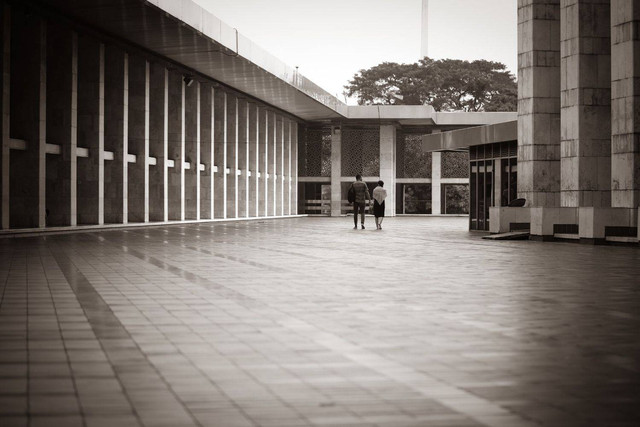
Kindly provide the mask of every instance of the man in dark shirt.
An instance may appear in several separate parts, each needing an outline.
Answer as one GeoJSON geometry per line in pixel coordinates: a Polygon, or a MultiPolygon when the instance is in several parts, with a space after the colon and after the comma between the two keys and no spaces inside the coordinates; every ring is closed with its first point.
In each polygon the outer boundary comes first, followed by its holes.
{"type": "Polygon", "coordinates": [[[371,200],[370,195],[368,190],[368,186],[362,181],[362,177],[359,173],[356,177],[356,181],[351,184],[351,188],[353,188],[355,194],[354,205],[354,229],[357,229],[357,224],[358,212],[360,212],[361,218],[361,228],[365,230],[365,211],[366,201],[371,200]]]}

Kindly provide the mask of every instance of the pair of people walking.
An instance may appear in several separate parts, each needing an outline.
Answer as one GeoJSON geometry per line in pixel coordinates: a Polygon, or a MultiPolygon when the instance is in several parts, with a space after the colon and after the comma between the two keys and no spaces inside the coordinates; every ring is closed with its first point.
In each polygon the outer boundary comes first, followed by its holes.
{"type": "MultiPolygon", "coordinates": [[[[352,183],[349,189],[349,202],[352,202],[354,206],[354,229],[357,229],[358,221],[358,214],[360,214],[361,222],[361,228],[365,230],[365,211],[366,201],[372,200],[371,199],[367,184],[362,181],[362,177],[359,173],[356,177],[356,181],[352,183]]],[[[385,212],[385,200],[387,196],[386,189],[383,188],[384,182],[380,180],[377,186],[373,191],[373,197],[374,203],[373,208],[375,219],[377,229],[382,229],[382,223],[385,212]]]]}

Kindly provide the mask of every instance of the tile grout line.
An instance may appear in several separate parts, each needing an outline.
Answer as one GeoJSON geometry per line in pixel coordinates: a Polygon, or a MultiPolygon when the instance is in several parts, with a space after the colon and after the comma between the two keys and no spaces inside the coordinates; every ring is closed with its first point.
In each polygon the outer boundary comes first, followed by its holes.
{"type": "MultiPolygon", "coordinates": [[[[129,340],[133,343],[134,347],[151,370],[155,372],[162,381],[166,388],[187,413],[195,425],[201,425],[198,421],[182,402],[154,365],[149,360],[108,305],[86,277],[74,264],[68,256],[63,254],[63,250],[58,242],[51,246],[57,247],[58,250],[50,251],[60,269],[61,270],[85,313],[90,312],[93,314],[100,312],[107,315],[126,335],[125,339],[129,340]],[[106,307],[105,311],[99,308],[92,308],[86,299],[95,298],[99,305],[106,307]]],[[[127,389],[127,386],[122,381],[118,370],[114,369],[117,378],[128,401],[131,406],[132,410],[140,424],[145,425],[127,389]]],[[[109,338],[101,334],[96,326],[92,316],[86,316],[88,321],[100,344],[102,350],[109,359],[107,351],[103,341],[109,338]]],[[[112,367],[117,367],[109,360],[112,367]]]]}

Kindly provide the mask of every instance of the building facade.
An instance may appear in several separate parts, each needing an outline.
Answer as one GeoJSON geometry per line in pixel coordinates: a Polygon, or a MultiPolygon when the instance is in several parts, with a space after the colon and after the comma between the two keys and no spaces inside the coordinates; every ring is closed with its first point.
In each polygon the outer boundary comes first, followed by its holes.
{"type": "Polygon", "coordinates": [[[471,148],[471,201],[483,199],[492,181],[494,197],[482,202],[484,224],[476,228],[499,233],[527,228],[534,239],[560,239],[594,243],[610,241],[615,242],[637,243],[640,199],[640,124],[638,86],[640,70],[636,65],[640,56],[640,0],[518,0],[518,118],[516,123],[453,132],[445,138],[426,136],[425,143],[429,149],[471,148]],[[505,175],[516,182],[517,196],[527,201],[524,207],[509,206],[512,196],[505,198],[498,189],[504,186],[505,175]],[[496,161],[495,143],[517,140],[517,157],[496,161]],[[475,167],[484,167],[484,177],[476,177],[478,185],[473,183],[475,167]],[[479,165],[480,152],[485,160],[479,165]]]}
{"type": "Polygon", "coordinates": [[[465,213],[468,176],[465,153],[427,153],[422,145],[422,135],[503,121],[515,117],[509,113],[437,113],[429,106],[352,107],[344,104],[191,1],[154,1],[128,0],[70,2],[62,0],[0,2],[2,47],[2,129],[0,214],[2,230],[39,230],[55,227],[109,226],[175,222],[284,217],[301,213],[337,215],[347,214],[346,187],[358,172],[371,184],[382,178],[389,190],[388,213],[418,214],[465,213]]]}

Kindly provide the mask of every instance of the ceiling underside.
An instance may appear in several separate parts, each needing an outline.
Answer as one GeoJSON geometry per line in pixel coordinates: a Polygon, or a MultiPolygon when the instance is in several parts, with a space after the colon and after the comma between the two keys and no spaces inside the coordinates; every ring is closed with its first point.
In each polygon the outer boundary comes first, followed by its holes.
{"type": "MultiPolygon", "coordinates": [[[[315,99],[311,96],[205,35],[154,5],[138,0],[40,0],[41,3],[74,20],[169,59],[195,71],[285,111],[304,120],[323,120],[344,117],[332,108],[315,99]]],[[[326,96],[326,92],[318,88],[318,97],[326,96]]],[[[314,85],[309,81],[312,90],[314,85]]]]}

